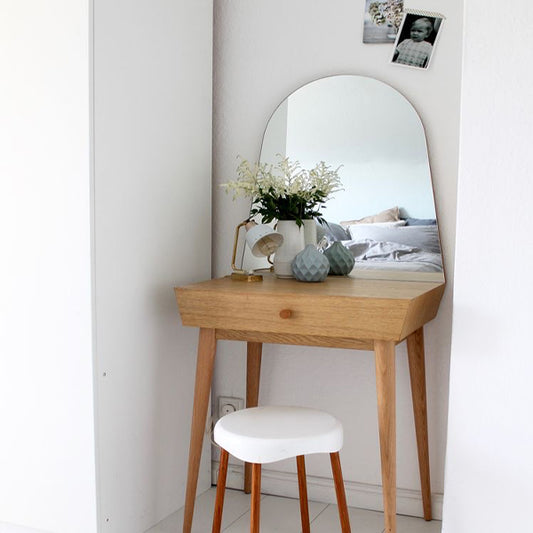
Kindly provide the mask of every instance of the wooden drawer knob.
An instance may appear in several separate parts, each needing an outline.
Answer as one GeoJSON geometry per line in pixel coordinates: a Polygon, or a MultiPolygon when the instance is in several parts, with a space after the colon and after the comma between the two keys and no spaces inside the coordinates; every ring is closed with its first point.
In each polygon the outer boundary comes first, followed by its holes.
{"type": "Polygon", "coordinates": [[[286,319],[291,318],[292,315],[292,311],[289,309],[284,309],[280,311],[279,315],[282,319],[286,319]]]}

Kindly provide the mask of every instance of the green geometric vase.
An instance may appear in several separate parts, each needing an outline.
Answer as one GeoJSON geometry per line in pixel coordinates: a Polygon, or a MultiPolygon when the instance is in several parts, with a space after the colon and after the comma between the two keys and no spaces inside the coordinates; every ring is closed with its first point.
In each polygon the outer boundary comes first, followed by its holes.
{"type": "Polygon", "coordinates": [[[328,260],[324,255],[318,251],[315,245],[308,244],[303,251],[297,254],[293,261],[291,266],[294,277],[300,281],[309,282],[320,282],[326,279],[330,268],[328,260]]]}
{"type": "Polygon", "coordinates": [[[330,264],[330,274],[335,275],[346,275],[350,273],[354,266],[355,260],[351,253],[347,249],[340,241],[335,241],[333,245],[324,251],[324,254],[327,258],[330,264]]]}

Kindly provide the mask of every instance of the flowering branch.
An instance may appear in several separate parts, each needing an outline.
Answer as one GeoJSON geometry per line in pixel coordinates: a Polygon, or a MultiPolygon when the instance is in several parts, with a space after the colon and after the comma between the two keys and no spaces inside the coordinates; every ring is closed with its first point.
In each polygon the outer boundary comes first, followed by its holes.
{"type": "Polygon", "coordinates": [[[237,179],[222,185],[226,192],[232,192],[234,199],[240,196],[252,198],[252,207],[250,211],[250,216],[261,215],[263,223],[268,223],[274,220],[295,220],[300,227],[304,219],[316,218],[319,222],[323,221],[320,210],[333,193],[342,190],[338,172],[340,167],[334,170],[321,161],[311,170],[302,169],[299,162],[280,156],[280,161],[274,165],[256,162],[252,164],[243,159],[237,168],[237,179]]]}

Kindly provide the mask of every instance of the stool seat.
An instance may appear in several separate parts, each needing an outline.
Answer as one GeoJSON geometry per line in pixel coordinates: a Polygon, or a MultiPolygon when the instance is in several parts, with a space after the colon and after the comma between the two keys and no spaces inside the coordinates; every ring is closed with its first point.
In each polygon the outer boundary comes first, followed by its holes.
{"type": "Polygon", "coordinates": [[[316,453],[329,453],[338,505],[342,533],[351,533],[343,479],[340,463],[339,452],[343,444],[343,429],[341,423],[333,416],[323,411],[303,407],[281,406],[260,406],[237,411],[224,416],[216,424],[214,430],[214,440],[220,447],[220,460],[213,522],[212,533],[220,533],[229,457],[230,454],[252,465],[251,488],[250,533],[259,533],[260,528],[261,469],[263,464],[278,461],[292,457],[296,457],[302,533],[310,533],[310,527],[305,466],[305,455],[316,453]]]}
{"type": "Polygon", "coordinates": [[[311,408],[286,406],[262,406],[233,412],[221,418],[217,423],[214,430],[214,441],[235,457],[246,462],[264,464],[302,455],[339,452],[343,444],[343,429],[341,423],[331,414],[311,408]]]}

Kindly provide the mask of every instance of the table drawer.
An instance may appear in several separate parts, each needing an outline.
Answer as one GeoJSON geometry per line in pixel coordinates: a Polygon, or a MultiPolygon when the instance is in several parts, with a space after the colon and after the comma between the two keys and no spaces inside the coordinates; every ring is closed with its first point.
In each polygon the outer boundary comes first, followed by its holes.
{"type": "Polygon", "coordinates": [[[177,294],[183,325],[218,329],[255,331],[276,333],[369,339],[399,340],[409,303],[399,299],[392,304],[390,300],[355,298],[332,296],[273,295],[265,294],[232,294],[220,292],[207,294],[201,291],[183,291],[177,294]]]}

